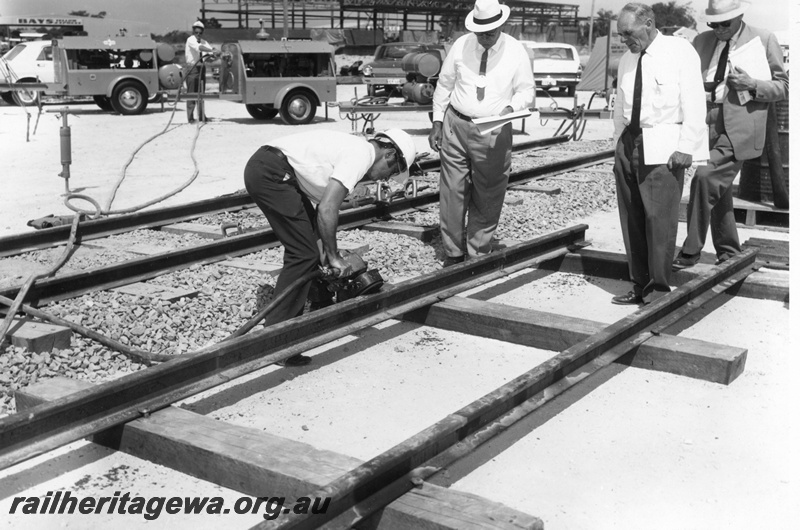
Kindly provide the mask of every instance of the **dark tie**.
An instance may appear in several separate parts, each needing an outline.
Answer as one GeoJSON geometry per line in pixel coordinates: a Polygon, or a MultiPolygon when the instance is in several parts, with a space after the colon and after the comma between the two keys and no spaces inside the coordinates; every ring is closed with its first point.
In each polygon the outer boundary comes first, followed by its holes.
{"type": "Polygon", "coordinates": [[[711,101],[714,102],[716,98],[716,90],[725,77],[725,70],[726,72],[730,43],[729,39],[725,44],[720,55],[719,60],[715,74],[713,83],[714,85],[711,91],[711,101]]]}
{"type": "MultiPolygon", "coordinates": [[[[479,76],[485,76],[486,72],[487,63],[488,55],[488,49],[485,49],[481,57],[479,76]]],[[[483,101],[484,97],[485,88],[481,86],[477,88],[477,97],[478,101],[483,101]]]]}
{"type": "Polygon", "coordinates": [[[642,51],[638,60],[636,73],[635,76],[632,112],[629,126],[632,132],[637,135],[640,131],[641,98],[642,96],[642,58],[646,52],[642,51]]]}

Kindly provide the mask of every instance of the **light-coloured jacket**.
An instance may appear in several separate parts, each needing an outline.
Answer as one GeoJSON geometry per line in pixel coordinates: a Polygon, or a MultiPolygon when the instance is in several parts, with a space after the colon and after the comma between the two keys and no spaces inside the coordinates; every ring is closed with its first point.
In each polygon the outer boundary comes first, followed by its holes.
{"type": "MultiPolygon", "coordinates": [[[[768,31],[745,25],[733,50],[746,44],[755,38],[760,38],[766,51],[768,64],[772,73],[772,80],[757,80],[757,88],[754,100],[749,101],[744,105],[740,105],[737,91],[729,90],[722,104],[722,108],[725,130],[732,143],[736,160],[745,160],[759,157],[762,153],[765,139],[768,103],[788,98],[788,74],[784,71],[782,51],[776,37],[768,31]]],[[[717,42],[714,31],[707,31],[697,36],[693,43],[701,60],[701,68],[705,80],[717,42]]]]}

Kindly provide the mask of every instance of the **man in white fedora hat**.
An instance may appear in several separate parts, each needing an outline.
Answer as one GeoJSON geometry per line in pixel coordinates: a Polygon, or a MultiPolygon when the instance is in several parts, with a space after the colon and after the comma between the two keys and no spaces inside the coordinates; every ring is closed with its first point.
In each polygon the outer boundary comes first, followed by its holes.
{"type": "Polygon", "coordinates": [[[701,59],[701,66],[707,94],[707,112],[706,122],[709,126],[710,159],[707,165],[699,167],[691,183],[690,198],[687,213],[687,236],[673,264],[673,271],[691,267],[698,262],[710,227],[718,264],[741,251],[733,209],[732,184],[744,161],[761,156],[764,147],[769,103],[786,99],[788,95],[788,76],[784,69],[782,52],[776,37],[767,31],[746,25],[742,17],[751,4],[740,0],[710,0],[705,13],[706,24],[712,29],[697,36],[693,44],[701,59]],[[756,79],[740,68],[732,66],[728,56],[755,39],[759,40],[765,52],[765,59],[771,73],[770,79],[756,79]]]}
{"type": "Polygon", "coordinates": [[[441,163],[440,189],[440,227],[445,254],[444,267],[461,262],[467,257],[476,257],[491,252],[491,240],[500,218],[511,165],[512,130],[510,122],[488,134],[482,134],[472,119],[506,114],[528,108],[533,105],[535,90],[532,69],[527,51],[519,41],[501,31],[511,9],[495,0],[477,0],[474,7],[465,20],[466,29],[472,32],[457,39],[444,61],[433,98],[433,123],[429,138],[430,148],[440,153],[441,163]]]}

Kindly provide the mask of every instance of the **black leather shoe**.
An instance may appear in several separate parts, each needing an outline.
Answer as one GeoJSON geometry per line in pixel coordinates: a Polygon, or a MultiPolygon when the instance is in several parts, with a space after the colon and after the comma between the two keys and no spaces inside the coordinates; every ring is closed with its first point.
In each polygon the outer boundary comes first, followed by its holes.
{"type": "Polygon", "coordinates": [[[718,258],[715,263],[717,266],[722,264],[734,256],[730,254],[725,254],[723,255],[718,257],[718,258]]]}
{"type": "Polygon", "coordinates": [[[454,257],[448,256],[444,259],[442,266],[444,267],[448,267],[456,264],[461,263],[464,261],[465,257],[463,254],[462,256],[458,256],[454,257]]]}
{"type": "Polygon", "coordinates": [[[288,367],[307,366],[312,360],[313,358],[299,354],[275,363],[281,366],[288,367]]]}
{"type": "Polygon", "coordinates": [[[618,305],[643,305],[644,301],[642,297],[636,294],[632,290],[626,294],[613,297],[611,302],[618,305]]]}
{"type": "Polygon", "coordinates": [[[690,268],[696,265],[699,259],[692,258],[687,256],[683,254],[679,254],[674,260],[672,264],[672,271],[678,271],[690,268]]]}

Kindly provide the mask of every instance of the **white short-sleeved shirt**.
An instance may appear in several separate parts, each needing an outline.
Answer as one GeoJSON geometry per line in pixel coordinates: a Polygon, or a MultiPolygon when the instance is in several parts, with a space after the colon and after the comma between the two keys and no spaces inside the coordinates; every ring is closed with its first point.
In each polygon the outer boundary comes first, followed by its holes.
{"type": "Polygon", "coordinates": [[[185,52],[186,64],[190,66],[196,65],[201,57],[201,52],[209,52],[213,51],[213,48],[206,40],[202,39],[199,42],[193,34],[187,40],[185,44],[185,52]]]}
{"type": "Polygon", "coordinates": [[[375,161],[375,151],[373,145],[362,138],[345,133],[333,131],[317,130],[285,136],[269,142],[269,144],[281,150],[286,156],[289,163],[294,169],[300,188],[315,205],[319,204],[326,188],[331,179],[337,180],[350,192],[365,175],[375,161]]]}

